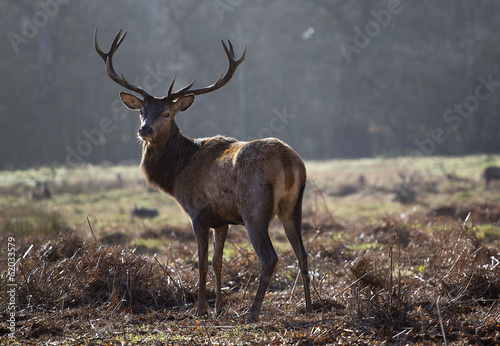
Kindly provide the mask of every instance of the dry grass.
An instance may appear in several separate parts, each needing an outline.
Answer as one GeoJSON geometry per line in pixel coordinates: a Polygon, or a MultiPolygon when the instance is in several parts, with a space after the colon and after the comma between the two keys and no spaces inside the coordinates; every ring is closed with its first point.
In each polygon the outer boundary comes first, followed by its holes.
{"type": "MultiPolygon", "coordinates": [[[[122,224],[105,228],[106,219],[88,226],[68,231],[69,219],[63,219],[64,226],[56,225],[63,233],[23,231],[4,228],[0,234],[0,342],[23,345],[58,344],[122,345],[203,344],[457,344],[500,345],[500,264],[499,235],[500,206],[495,190],[486,191],[469,177],[457,179],[416,171],[411,175],[416,201],[407,205],[389,199],[400,186],[396,175],[374,169],[367,160],[364,167],[365,181],[350,173],[355,167],[348,168],[343,178],[335,178],[335,170],[313,170],[304,205],[303,235],[308,254],[313,287],[313,314],[305,315],[303,292],[294,255],[278,223],[273,223],[270,231],[280,259],[263,304],[260,323],[247,324],[246,320],[258,283],[258,260],[242,227],[234,227],[229,231],[223,266],[224,308],[221,316],[214,316],[214,276],[209,270],[208,287],[209,317],[194,318],[198,280],[196,244],[192,230],[182,224],[163,219],[158,222],[124,220],[122,224]],[[15,331],[13,339],[9,335],[9,300],[3,298],[10,287],[8,277],[8,235],[14,235],[16,251],[15,331]],[[485,228],[490,236],[483,237],[485,228]]],[[[6,209],[0,217],[5,227],[34,216],[50,219],[54,210],[37,202],[34,209],[6,209]]],[[[131,189],[122,193],[129,196],[139,190],[137,183],[130,183],[131,189]]],[[[165,196],[148,194],[149,200],[166,200],[165,196]]],[[[111,196],[120,196],[120,190],[109,188],[111,196]]]]}
{"type": "MultiPolygon", "coordinates": [[[[247,343],[307,344],[350,343],[378,343],[401,344],[445,342],[462,344],[471,343],[491,345],[500,343],[500,271],[498,250],[485,245],[477,238],[471,225],[427,217],[427,227],[413,227],[412,222],[387,216],[375,224],[352,223],[344,225],[342,241],[337,240],[339,231],[332,227],[312,228],[304,234],[308,250],[314,287],[314,313],[305,317],[301,285],[296,282],[297,269],[290,250],[284,250],[264,304],[260,324],[246,325],[245,319],[256,288],[258,273],[256,253],[239,243],[240,239],[229,239],[228,248],[233,249],[223,266],[226,302],[222,317],[210,316],[204,319],[193,318],[197,287],[196,251],[191,239],[185,239],[185,245],[170,249],[159,259],[138,254],[134,247],[118,245],[106,246],[70,233],[51,239],[42,236],[15,239],[20,246],[17,251],[16,331],[14,340],[22,344],[37,344],[46,342],[108,344],[128,343],[139,344],[158,344],[175,342],[180,344],[247,343]]],[[[146,231],[144,236],[155,237],[181,236],[183,229],[146,231]]],[[[8,340],[7,316],[5,312],[1,316],[0,340],[8,340]]],[[[1,292],[6,292],[5,268],[2,268],[1,292]]],[[[209,301],[213,304],[213,282],[209,281],[209,301]]],[[[304,220],[312,224],[321,218],[304,220]]],[[[2,301],[1,310],[6,311],[6,302],[2,301]]]]}

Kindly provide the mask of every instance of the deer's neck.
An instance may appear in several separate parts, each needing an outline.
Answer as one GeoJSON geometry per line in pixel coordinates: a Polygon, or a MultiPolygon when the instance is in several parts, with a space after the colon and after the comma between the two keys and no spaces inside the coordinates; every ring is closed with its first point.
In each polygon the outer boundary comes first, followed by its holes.
{"type": "Polygon", "coordinates": [[[149,184],[160,189],[172,196],[178,178],[184,168],[196,151],[197,147],[193,140],[183,135],[177,125],[173,121],[169,138],[152,143],[144,142],[142,155],[141,168],[149,184]]]}

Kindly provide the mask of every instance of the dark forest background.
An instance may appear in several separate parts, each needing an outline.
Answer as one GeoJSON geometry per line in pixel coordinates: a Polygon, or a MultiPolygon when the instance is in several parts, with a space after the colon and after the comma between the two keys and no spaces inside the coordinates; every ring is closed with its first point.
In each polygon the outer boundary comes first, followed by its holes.
{"type": "Polygon", "coordinates": [[[122,89],[108,78],[104,64],[93,48],[94,29],[99,26],[99,43],[106,51],[120,27],[128,31],[127,37],[115,56],[115,69],[154,95],[164,95],[173,76],[177,74],[177,86],[182,87],[197,76],[196,87],[212,84],[228,64],[219,39],[231,39],[238,57],[247,43],[247,57],[230,83],[214,94],[199,96],[190,110],[179,115],[177,120],[184,133],[192,137],[204,137],[222,134],[242,139],[275,136],[287,142],[306,159],[323,159],[382,155],[500,153],[500,2],[492,0],[385,0],[377,1],[355,0],[274,1],[210,0],[135,1],[131,0],[86,1],[66,0],[2,0],[0,4],[1,28],[0,69],[0,169],[13,169],[56,164],[73,166],[85,163],[120,162],[140,159],[140,146],[136,138],[138,114],[126,110],[118,101],[118,92],[122,89]]]}

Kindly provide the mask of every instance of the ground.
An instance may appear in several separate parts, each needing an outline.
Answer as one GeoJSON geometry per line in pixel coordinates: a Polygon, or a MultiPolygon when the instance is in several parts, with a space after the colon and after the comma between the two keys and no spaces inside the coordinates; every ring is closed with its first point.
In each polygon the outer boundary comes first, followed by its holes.
{"type": "Polygon", "coordinates": [[[309,260],[314,312],[306,315],[302,286],[293,252],[278,221],[271,222],[270,233],[280,258],[257,323],[247,324],[246,317],[258,284],[258,261],[243,227],[231,227],[225,247],[223,269],[224,310],[220,316],[214,316],[214,277],[210,271],[208,283],[209,315],[202,318],[194,317],[198,284],[196,242],[187,217],[170,198],[147,187],[137,165],[83,167],[79,169],[49,168],[0,172],[0,293],[0,343],[25,345],[54,344],[131,345],[192,344],[466,344],[491,345],[500,344],[500,245],[500,181],[486,186],[480,175],[486,166],[500,166],[500,156],[475,155],[463,157],[385,158],[307,162],[308,180],[303,207],[303,236],[309,260]],[[44,194],[43,182],[47,184],[51,198],[44,194]]]}

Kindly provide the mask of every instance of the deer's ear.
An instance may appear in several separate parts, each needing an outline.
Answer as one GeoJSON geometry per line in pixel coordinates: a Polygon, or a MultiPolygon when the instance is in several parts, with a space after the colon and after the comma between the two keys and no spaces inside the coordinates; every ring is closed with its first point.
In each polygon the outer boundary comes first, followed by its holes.
{"type": "Polygon", "coordinates": [[[127,93],[123,92],[119,92],[119,96],[123,104],[128,108],[132,110],[140,110],[144,104],[144,101],[134,95],[127,93]]]}
{"type": "Polygon", "coordinates": [[[190,108],[194,101],[194,94],[189,94],[187,95],[182,97],[175,101],[173,105],[173,110],[174,108],[175,113],[185,111],[190,108]]]}

